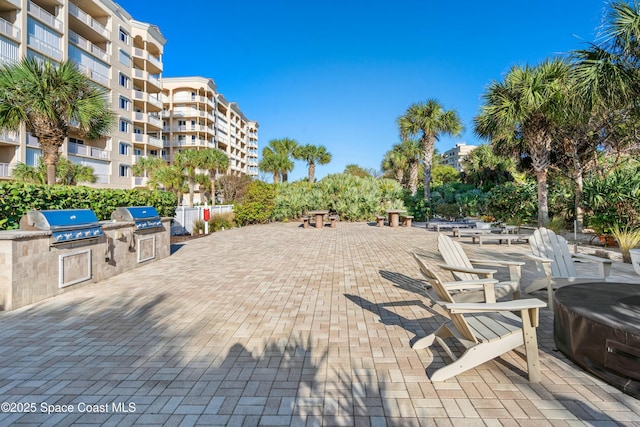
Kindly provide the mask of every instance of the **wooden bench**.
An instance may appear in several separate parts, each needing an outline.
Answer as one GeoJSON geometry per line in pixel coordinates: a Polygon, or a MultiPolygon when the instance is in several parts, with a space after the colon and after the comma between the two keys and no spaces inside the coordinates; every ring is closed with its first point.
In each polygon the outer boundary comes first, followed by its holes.
{"type": "Polygon", "coordinates": [[[491,240],[497,240],[500,244],[505,240],[510,247],[512,240],[517,240],[528,241],[529,236],[516,234],[499,234],[492,233],[488,234],[482,234],[470,236],[472,237],[472,242],[475,243],[477,239],[481,247],[484,241],[491,240]]]}
{"type": "Polygon", "coordinates": [[[400,219],[402,223],[402,226],[407,227],[411,227],[412,221],[412,219],[415,217],[406,215],[404,216],[400,216],[400,219]]]}
{"type": "Polygon", "coordinates": [[[336,228],[337,222],[339,219],[340,218],[336,215],[333,215],[329,216],[330,223],[330,227],[332,228],[336,228]]]}
{"type": "Polygon", "coordinates": [[[383,227],[384,225],[385,220],[385,216],[377,216],[376,219],[377,223],[377,227],[383,227]]]}
{"type": "Polygon", "coordinates": [[[301,219],[303,223],[303,228],[309,228],[309,217],[302,217],[301,219]]]}

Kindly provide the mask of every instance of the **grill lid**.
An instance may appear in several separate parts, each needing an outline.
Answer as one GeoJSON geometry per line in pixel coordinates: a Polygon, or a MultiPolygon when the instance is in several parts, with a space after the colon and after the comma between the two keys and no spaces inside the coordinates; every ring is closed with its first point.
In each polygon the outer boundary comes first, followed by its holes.
{"type": "Polygon", "coordinates": [[[140,207],[118,207],[112,214],[112,219],[119,221],[133,221],[138,230],[162,227],[161,219],[156,209],[151,206],[142,206],[140,207]]]}
{"type": "Polygon", "coordinates": [[[102,236],[103,232],[100,224],[94,212],[89,209],[67,209],[65,210],[53,210],[31,211],[27,212],[21,224],[21,228],[26,229],[48,230],[52,232],[52,237],[53,243],[60,243],[102,236]]]}

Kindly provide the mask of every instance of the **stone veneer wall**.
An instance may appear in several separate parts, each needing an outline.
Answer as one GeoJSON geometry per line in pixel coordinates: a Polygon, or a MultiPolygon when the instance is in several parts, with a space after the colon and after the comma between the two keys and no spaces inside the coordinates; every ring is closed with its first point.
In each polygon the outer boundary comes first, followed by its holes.
{"type": "Polygon", "coordinates": [[[51,233],[47,231],[30,231],[22,230],[0,231],[0,310],[12,310],[66,292],[74,287],[96,282],[168,256],[170,252],[170,218],[162,218],[163,228],[156,231],[143,231],[135,233],[135,228],[133,222],[102,222],[104,235],[97,239],[59,244],[51,247],[51,233]]]}

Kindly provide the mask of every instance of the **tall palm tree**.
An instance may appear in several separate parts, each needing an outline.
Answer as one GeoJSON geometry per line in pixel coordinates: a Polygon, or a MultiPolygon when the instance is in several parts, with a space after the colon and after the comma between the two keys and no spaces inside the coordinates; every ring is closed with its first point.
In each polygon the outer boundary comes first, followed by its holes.
{"type": "Polygon", "coordinates": [[[282,182],[288,182],[288,173],[294,169],[294,163],[292,160],[293,154],[298,145],[296,140],[289,138],[282,138],[280,139],[274,139],[269,141],[269,145],[277,156],[276,156],[281,169],[280,170],[282,182]]]}
{"type": "Polygon", "coordinates": [[[430,191],[431,173],[435,143],[439,139],[441,135],[448,135],[457,136],[462,132],[463,128],[460,118],[455,110],[445,110],[441,104],[435,99],[430,99],[423,103],[417,103],[413,104],[406,110],[405,114],[398,119],[398,124],[400,131],[400,135],[403,140],[413,137],[418,137],[421,145],[424,170],[424,196],[426,201],[430,201],[430,191]]]}
{"type": "Polygon", "coordinates": [[[530,157],[538,185],[538,225],[545,225],[548,221],[548,203],[547,176],[551,161],[551,145],[554,130],[560,115],[562,96],[569,70],[569,64],[559,59],[545,61],[535,67],[527,66],[513,66],[502,82],[492,82],[483,95],[484,104],[482,105],[480,114],[474,120],[476,133],[482,137],[487,138],[505,150],[516,150],[530,157]]]}
{"type": "Polygon", "coordinates": [[[157,184],[161,185],[166,190],[171,192],[176,195],[179,202],[185,190],[185,176],[181,167],[175,164],[173,165],[165,165],[160,166],[154,170],[151,178],[150,179],[150,186],[157,184]]]}
{"type": "Polygon", "coordinates": [[[229,167],[229,159],[225,152],[217,148],[208,148],[200,152],[201,156],[201,167],[209,172],[209,178],[211,186],[211,204],[215,205],[216,201],[215,190],[215,181],[217,173],[221,170],[226,171],[229,167]]]}
{"type": "Polygon", "coordinates": [[[314,182],[315,178],[315,168],[316,164],[323,165],[330,163],[332,156],[323,145],[317,146],[309,144],[303,146],[298,146],[293,153],[294,158],[305,161],[308,166],[308,176],[309,182],[314,182]]]}
{"type": "Polygon", "coordinates": [[[420,160],[422,156],[423,152],[420,142],[415,140],[407,140],[403,140],[403,141],[394,147],[406,160],[408,171],[408,180],[407,185],[412,196],[416,195],[417,190],[420,160]]]}
{"type": "Polygon", "coordinates": [[[405,156],[398,148],[398,144],[397,144],[385,154],[381,163],[381,169],[384,174],[389,177],[392,176],[399,183],[404,186],[405,184],[405,174],[407,167],[407,160],[405,156]]]}
{"type": "Polygon", "coordinates": [[[133,172],[134,176],[138,177],[147,176],[149,179],[148,183],[149,187],[153,189],[157,187],[159,183],[155,179],[155,173],[162,167],[166,166],[166,162],[162,158],[153,156],[143,156],[138,158],[136,162],[133,166],[133,172]]]}
{"type": "Polygon", "coordinates": [[[189,189],[190,200],[189,201],[189,206],[193,207],[194,202],[196,179],[196,169],[201,167],[202,163],[202,158],[198,150],[188,149],[179,152],[175,157],[174,163],[187,175],[187,182],[189,189]]]}
{"type": "Polygon", "coordinates": [[[109,109],[106,90],[94,83],[78,70],[73,62],[65,61],[58,65],[32,58],[26,58],[17,63],[11,63],[0,66],[0,130],[19,131],[22,122],[26,124],[26,130],[39,140],[47,170],[47,184],[56,184],[56,167],[59,157],[58,151],[68,136],[70,127],[76,127],[79,133],[90,139],[95,139],[105,135],[109,132],[114,121],[114,115],[109,109]]]}
{"type": "Polygon", "coordinates": [[[264,147],[262,153],[262,158],[259,163],[258,166],[261,171],[273,174],[273,183],[279,183],[281,179],[282,163],[287,161],[283,157],[277,153],[270,147],[264,147]]]}
{"type": "Polygon", "coordinates": [[[514,180],[514,175],[517,171],[515,161],[510,157],[496,155],[491,145],[481,145],[470,152],[463,161],[464,169],[464,179],[466,183],[471,184],[479,188],[484,188],[514,180]]]}

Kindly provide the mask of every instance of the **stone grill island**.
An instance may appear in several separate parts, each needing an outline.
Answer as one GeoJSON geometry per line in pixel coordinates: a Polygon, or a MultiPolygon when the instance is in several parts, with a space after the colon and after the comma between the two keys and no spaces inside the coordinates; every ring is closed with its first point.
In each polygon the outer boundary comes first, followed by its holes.
{"type": "Polygon", "coordinates": [[[62,293],[73,287],[100,281],[150,262],[170,256],[170,218],[160,218],[154,207],[143,207],[119,208],[112,214],[112,221],[98,221],[94,212],[88,209],[30,211],[20,220],[20,230],[0,231],[0,310],[13,310],[62,293]]]}

